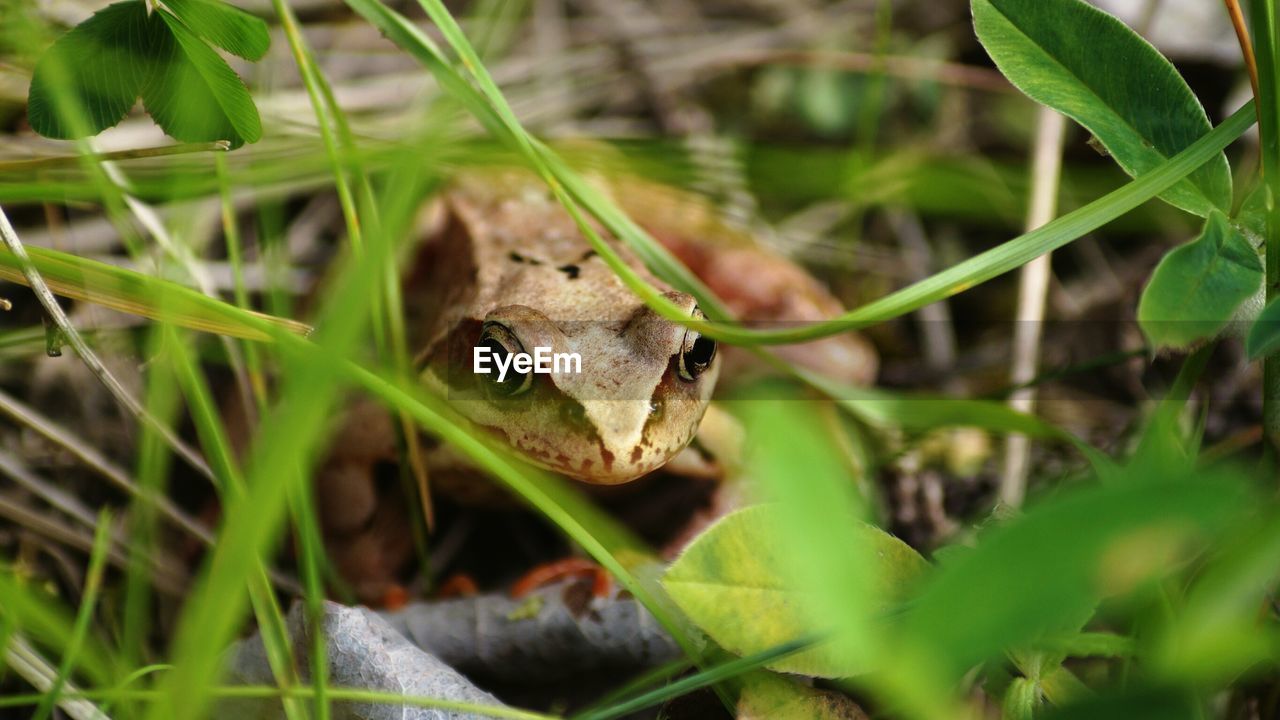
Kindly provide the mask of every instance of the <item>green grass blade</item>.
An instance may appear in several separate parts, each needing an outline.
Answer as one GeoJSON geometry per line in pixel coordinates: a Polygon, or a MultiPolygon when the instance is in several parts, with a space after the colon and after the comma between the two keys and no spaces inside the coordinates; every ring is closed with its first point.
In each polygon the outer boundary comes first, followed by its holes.
{"type": "MultiPolygon", "coordinates": [[[[253,340],[268,340],[271,335],[246,322],[243,314],[227,312],[231,306],[179,284],[51,249],[28,247],[27,251],[35,268],[54,292],[62,296],[101,305],[115,310],[175,324],[187,328],[253,340]]],[[[26,284],[20,260],[6,249],[0,248],[0,279],[26,284]]],[[[254,317],[299,334],[309,334],[311,327],[296,321],[252,312],[254,317]]]]}
{"type": "Polygon", "coordinates": [[[56,680],[33,716],[34,720],[46,720],[57,703],[62,690],[68,681],[88,633],[101,588],[111,537],[111,514],[105,510],[100,513],[85,579],[84,590],[69,641],[64,649],[56,680]]]}
{"type": "MultiPolygon", "coordinates": [[[[376,0],[347,0],[349,5],[422,62],[492,132],[514,144],[546,180],[602,258],[632,290],[660,314],[723,341],[738,345],[787,344],[809,341],[889,320],[1013,270],[1041,255],[1061,247],[1119,217],[1171,187],[1214,158],[1254,123],[1252,103],[1246,106],[1173,157],[1128,184],[1040,228],[1020,236],[921,281],[832,320],[783,330],[752,330],[720,322],[693,322],[625,264],[585,221],[576,207],[576,198],[647,261],[664,252],[653,239],[620,221],[606,198],[591,189],[548,149],[525,132],[454,22],[438,0],[421,0],[424,8],[454,48],[482,91],[478,92],[457,73],[434,42],[411,23],[376,0]]],[[[718,317],[721,306],[713,297],[685,288],[678,278],[665,278],[694,293],[710,317],[718,317]]],[[[659,274],[670,268],[654,267],[659,274]]]]}
{"type": "MultiPolygon", "coordinates": [[[[164,327],[164,356],[168,357],[190,408],[190,413],[203,449],[218,480],[224,503],[236,503],[246,492],[245,482],[223,427],[220,413],[205,379],[184,344],[172,327],[164,327]]],[[[283,687],[301,685],[285,616],[273,592],[264,559],[250,578],[248,591],[270,667],[278,683],[283,687]]],[[[286,699],[282,705],[289,720],[300,720],[309,717],[304,704],[299,699],[286,699]]]]}
{"type": "Polygon", "coordinates": [[[660,688],[644,693],[633,698],[602,709],[573,716],[572,720],[613,720],[660,704],[668,700],[702,688],[711,686],[758,669],[810,647],[814,641],[806,639],[798,639],[758,653],[726,662],[709,668],[660,688]]]}

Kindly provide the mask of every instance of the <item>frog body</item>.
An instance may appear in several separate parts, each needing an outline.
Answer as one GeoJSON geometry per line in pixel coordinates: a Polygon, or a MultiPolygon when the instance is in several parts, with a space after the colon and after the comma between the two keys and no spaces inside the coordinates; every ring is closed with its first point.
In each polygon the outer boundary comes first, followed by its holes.
{"type": "MultiPolygon", "coordinates": [[[[713,341],[655,314],[616,277],[542,183],[525,171],[507,170],[468,173],[458,178],[426,214],[424,240],[411,256],[403,286],[405,315],[420,380],[481,431],[492,434],[530,462],[592,485],[616,485],[661,468],[679,454],[687,461],[671,465],[706,473],[708,464],[684,451],[696,435],[725,361],[713,341]],[[498,380],[492,373],[475,373],[474,352],[481,344],[498,353],[545,347],[582,358],[579,371],[519,375],[498,380]]],[[[681,204],[667,189],[631,181],[616,186],[596,178],[597,183],[688,265],[743,319],[775,324],[790,319],[819,320],[839,312],[840,304],[800,267],[714,224],[714,217],[696,203],[681,204]],[[701,244],[695,232],[709,235],[701,244]]],[[[356,498],[361,502],[320,502],[327,543],[336,563],[363,599],[377,598],[389,579],[388,569],[409,562],[413,549],[404,539],[407,508],[392,496],[400,490],[387,482],[388,444],[370,439],[373,427],[391,433],[390,415],[367,400],[349,408],[317,477],[317,494],[356,498]]],[[[783,354],[809,368],[854,383],[866,383],[875,373],[875,354],[862,338],[852,334],[782,350],[783,354]]],[[[431,486],[454,497],[493,499],[493,490],[445,447],[432,451],[431,486]]],[[[600,232],[629,265],[691,317],[702,317],[693,296],[674,290],[650,273],[628,248],[600,232]]]]}
{"type": "MultiPolygon", "coordinates": [[[[714,341],[661,317],[628,290],[580,234],[565,211],[544,191],[500,177],[461,179],[445,196],[443,226],[418,254],[409,281],[405,304],[414,306],[411,324],[421,329],[420,379],[472,422],[495,435],[533,463],[596,485],[626,482],[662,466],[693,439],[716,382],[720,366],[714,341]],[[475,372],[474,350],[483,343],[496,352],[530,352],[539,347],[580,358],[573,371],[496,380],[488,374],[475,372]]],[[[646,270],[626,248],[613,245],[643,277],[693,318],[701,315],[692,296],[672,290],[646,270]]]]}

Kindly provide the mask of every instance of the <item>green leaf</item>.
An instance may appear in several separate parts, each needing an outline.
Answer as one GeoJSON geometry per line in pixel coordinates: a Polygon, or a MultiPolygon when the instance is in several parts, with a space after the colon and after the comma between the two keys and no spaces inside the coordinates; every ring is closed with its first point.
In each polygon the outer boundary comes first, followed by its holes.
{"type": "MultiPolygon", "coordinates": [[[[1027,96],[1076,120],[1093,134],[1127,173],[1138,178],[1180,152],[1212,129],[1202,106],[1173,66],[1159,52],[1120,21],[1080,0],[972,0],[973,23],[979,39],[1004,75],[1027,96]]],[[[1159,196],[1168,203],[1205,217],[1214,209],[1229,210],[1232,198],[1231,172],[1224,154],[1219,155],[1159,196]]]]}
{"type": "Polygon", "coordinates": [[[1131,637],[1103,632],[1080,632],[1046,638],[1039,646],[1045,649],[1059,654],[1064,657],[1130,657],[1136,653],[1136,643],[1131,637]]]}
{"type": "Polygon", "coordinates": [[[1223,214],[1215,211],[1210,216],[1201,235],[1196,239],[1169,252],[1156,267],[1139,303],[1138,318],[1147,339],[1156,347],[1185,348],[1199,340],[1213,336],[1231,320],[1237,308],[1257,291],[1263,280],[1263,267],[1257,253],[1241,233],[1232,226],[1223,214]]]}
{"type": "Polygon", "coordinates": [[[903,652],[926,653],[934,667],[953,682],[976,663],[999,656],[1009,649],[1077,628],[1102,597],[1128,592],[1175,569],[1205,538],[1215,536],[1257,500],[1247,485],[1234,475],[1188,467],[1173,475],[1130,465],[1112,482],[1066,491],[1007,524],[990,528],[971,551],[950,555],[916,597],[900,628],[903,652]]]}
{"type": "MultiPolygon", "coordinates": [[[[723,518],[697,538],[672,565],[661,581],[677,605],[701,628],[726,649],[740,655],[748,655],[824,631],[807,612],[805,593],[790,581],[789,562],[778,539],[781,528],[776,506],[765,505],[745,509],[723,518]]],[[[849,527],[861,548],[821,548],[824,553],[873,556],[875,568],[869,575],[878,583],[878,596],[890,604],[929,566],[915,551],[895,537],[850,516],[849,527]]],[[[769,665],[772,669],[824,677],[848,676],[866,669],[835,662],[824,646],[820,646],[781,659],[769,665]]]]}
{"type": "Polygon", "coordinates": [[[1268,356],[1280,349],[1280,300],[1275,300],[1266,306],[1252,326],[1246,339],[1246,349],[1250,359],[1255,360],[1268,356]]]}
{"type": "MultiPolygon", "coordinates": [[[[247,88],[220,56],[167,8],[148,14],[144,2],[129,0],[105,8],[55,42],[37,64],[30,89],[28,115],[33,128],[42,135],[63,139],[93,135],[122,121],[141,94],[146,110],[168,135],[185,142],[228,141],[233,148],[261,138],[261,121],[247,88]]],[[[263,22],[232,8],[206,0],[177,0],[177,7],[189,17],[192,24],[213,41],[245,57],[261,56],[269,42],[263,22]]]]}
{"type": "Polygon", "coordinates": [[[1194,720],[1205,717],[1189,698],[1189,693],[1184,689],[1166,687],[1158,688],[1145,687],[1137,690],[1127,690],[1120,694],[1087,697],[1078,702],[1052,711],[1044,715],[1045,720],[1194,720]]]}
{"type": "Polygon", "coordinates": [[[144,104],[155,121],[168,135],[185,142],[227,140],[234,147],[259,140],[262,131],[260,119],[252,98],[242,81],[220,56],[170,13],[161,9],[158,13],[173,35],[170,42],[157,47],[157,65],[151,81],[142,90],[144,104]]]}
{"type": "Polygon", "coordinates": [[[150,73],[153,47],[169,35],[159,18],[148,17],[144,4],[136,0],[127,0],[104,8],[57,40],[39,60],[34,71],[28,97],[28,117],[33,129],[42,136],[63,139],[92,135],[118,124],[133,106],[150,73]]]}
{"type": "Polygon", "coordinates": [[[1225,543],[1188,590],[1177,622],[1171,624],[1156,650],[1166,679],[1206,683],[1229,683],[1233,677],[1273,657],[1277,647],[1276,624],[1258,609],[1267,605],[1280,575],[1280,514],[1274,508],[1237,525],[1229,542],[1225,543]]]}
{"type": "Polygon", "coordinates": [[[270,47],[270,37],[266,23],[261,19],[226,3],[215,0],[163,0],[163,4],[192,31],[202,39],[235,55],[250,61],[260,60],[270,47]]]}

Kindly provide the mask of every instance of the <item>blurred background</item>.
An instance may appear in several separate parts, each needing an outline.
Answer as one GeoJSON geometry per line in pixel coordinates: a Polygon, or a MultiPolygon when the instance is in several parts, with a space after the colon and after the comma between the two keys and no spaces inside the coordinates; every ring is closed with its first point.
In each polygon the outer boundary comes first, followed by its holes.
{"type": "MultiPolygon", "coordinates": [[[[852,309],[1024,232],[1038,107],[1000,76],[973,35],[968,3],[958,0],[479,0],[448,3],[527,129],[567,148],[584,139],[606,143],[631,172],[704,196],[731,222],[810,270],[852,309]]],[[[257,64],[227,58],[252,91],[263,119],[264,138],[226,155],[217,171],[206,156],[180,155],[129,160],[130,187],[168,225],[181,225],[191,263],[206,291],[229,294],[239,273],[259,307],[285,316],[306,315],[307,297],[340,251],[342,212],[311,106],[285,36],[272,18],[272,50],[257,64]],[[227,187],[245,257],[233,262],[222,244],[222,187],[227,187]]],[[[1150,354],[1133,316],[1141,289],[1161,255],[1198,232],[1188,215],[1154,201],[1054,254],[1037,386],[1039,415],[1109,453],[1125,453],[1182,359],[1150,354]]],[[[378,169],[411,152],[440,176],[502,154],[464,110],[449,101],[422,67],[337,0],[290,0],[304,36],[349,120],[366,166],[378,169]]],[[[162,274],[177,272],[163,260],[150,264],[128,254],[93,198],[93,180],[73,163],[24,166],[22,161],[68,155],[67,144],[36,137],[25,120],[27,90],[35,60],[55,37],[102,6],[77,0],[0,0],[0,200],[25,242],[162,274]]],[[[863,435],[856,450],[870,473],[880,522],[926,555],[987,516],[996,500],[1004,438],[980,429],[863,435]]],[[[876,385],[884,389],[1003,401],[1014,389],[1009,372],[1018,307],[1017,272],[864,332],[881,356],[876,385]]],[[[139,429],[79,363],[47,356],[41,312],[28,291],[5,284],[0,291],[15,307],[0,315],[0,390],[76,431],[79,441],[127,468],[135,464],[139,429]]],[[[1201,0],[1099,0],[1174,61],[1216,124],[1250,97],[1235,38],[1220,4],[1201,0]]],[[[466,570],[493,584],[532,561],[562,556],[568,547],[546,523],[526,512],[453,509],[445,502],[435,572],[466,570]],[[512,545],[533,549],[515,560],[503,552],[512,545]]],[[[1261,454],[1259,366],[1248,363],[1238,342],[1225,342],[1213,355],[1193,407],[1203,413],[1206,454],[1261,454]]],[[[6,557],[30,556],[52,583],[74,583],[82,574],[67,547],[84,549],[90,535],[83,528],[58,532],[58,515],[35,501],[21,483],[0,480],[0,547],[6,557]]],[[[121,502],[120,492],[77,478],[89,472],[12,413],[0,421],[0,475],[51,475],[92,507],[121,502]]],[[[83,303],[68,303],[72,317],[126,386],[140,393],[148,381],[141,320],[83,303]]],[[[714,490],[671,489],[658,480],[602,501],[658,543],[683,531],[667,512],[697,513],[714,490]]],[[[1128,180],[1078,126],[1067,124],[1058,207],[1065,213],[1118,187],[1128,180]]],[[[1060,444],[1042,443],[1030,451],[1032,494],[1082,474],[1085,461],[1060,444]]],[[[101,153],[134,151],[172,142],[138,111],[92,141],[101,153]]],[[[1229,148],[1240,189],[1254,176],[1256,139],[1229,148]]],[[[208,492],[177,481],[172,494],[192,514],[209,511],[208,492]]],[[[439,37],[415,3],[390,3],[433,37],[439,37]]],[[[266,0],[239,0],[235,5],[265,18],[275,17],[266,0]]]]}

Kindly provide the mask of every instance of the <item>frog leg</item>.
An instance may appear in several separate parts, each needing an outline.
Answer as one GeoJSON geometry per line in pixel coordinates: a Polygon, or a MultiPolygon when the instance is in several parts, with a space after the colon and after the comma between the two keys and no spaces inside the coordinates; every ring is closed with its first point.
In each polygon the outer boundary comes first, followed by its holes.
{"type": "Polygon", "coordinates": [[[568,577],[589,577],[593,579],[592,591],[594,597],[601,598],[608,597],[611,590],[611,579],[606,570],[594,562],[585,558],[571,557],[535,566],[513,584],[510,591],[513,598],[520,599],[538,588],[568,577]]]}

